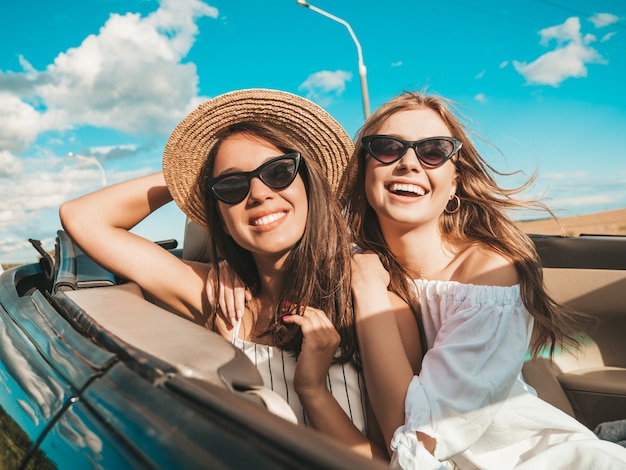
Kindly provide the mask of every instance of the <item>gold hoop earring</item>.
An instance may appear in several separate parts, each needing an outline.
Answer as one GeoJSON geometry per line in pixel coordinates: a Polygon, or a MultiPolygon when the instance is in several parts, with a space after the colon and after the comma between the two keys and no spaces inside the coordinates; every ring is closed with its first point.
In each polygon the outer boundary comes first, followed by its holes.
{"type": "Polygon", "coordinates": [[[450,199],[444,210],[445,214],[454,214],[458,212],[460,208],[461,203],[460,199],[458,195],[454,194],[450,199]],[[455,200],[456,204],[453,209],[449,209],[449,202],[455,200]]]}

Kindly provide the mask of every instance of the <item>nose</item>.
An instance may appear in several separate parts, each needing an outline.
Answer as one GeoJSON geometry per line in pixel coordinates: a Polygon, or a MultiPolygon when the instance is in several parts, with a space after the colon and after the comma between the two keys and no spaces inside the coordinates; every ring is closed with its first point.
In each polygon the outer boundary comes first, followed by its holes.
{"type": "Polygon", "coordinates": [[[398,161],[397,169],[398,168],[406,169],[408,171],[419,171],[423,170],[422,164],[418,157],[416,152],[414,148],[410,147],[398,161]]]}
{"type": "Polygon", "coordinates": [[[266,185],[257,177],[253,177],[250,182],[250,190],[248,196],[248,200],[252,202],[258,202],[272,197],[274,193],[273,190],[266,185]]]}

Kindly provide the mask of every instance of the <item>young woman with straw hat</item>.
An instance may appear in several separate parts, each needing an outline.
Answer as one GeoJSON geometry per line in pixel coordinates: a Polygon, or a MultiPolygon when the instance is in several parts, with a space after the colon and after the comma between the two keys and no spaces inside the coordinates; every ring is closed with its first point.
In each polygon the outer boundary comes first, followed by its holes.
{"type": "Polygon", "coordinates": [[[353,148],[352,141],[339,124],[318,105],[295,95],[271,90],[257,89],[230,92],[203,103],[175,128],[165,148],[162,172],[114,185],[63,204],[59,212],[65,230],[90,257],[117,275],[136,282],[149,294],[181,314],[221,334],[247,353],[265,376],[266,384],[288,401],[300,421],[348,444],[360,453],[385,455],[364,436],[366,429],[365,395],[361,377],[355,366],[357,350],[351,306],[350,277],[350,252],[345,222],[333,197],[338,193],[342,175],[353,148]],[[171,199],[195,222],[210,229],[211,264],[183,261],[153,243],[129,232],[132,227],[171,199]],[[217,297],[222,282],[218,261],[223,259],[253,295],[234,328],[220,310],[217,297]]]}

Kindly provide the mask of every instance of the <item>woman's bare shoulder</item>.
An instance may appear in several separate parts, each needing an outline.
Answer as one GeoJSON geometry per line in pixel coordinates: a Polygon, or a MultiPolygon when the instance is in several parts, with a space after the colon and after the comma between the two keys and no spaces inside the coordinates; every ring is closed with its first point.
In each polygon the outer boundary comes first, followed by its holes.
{"type": "Polygon", "coordinates": [[[483,245],[472,245],[466,249],[463,255],[463,260],[457,273],[457,281],[463,283],[481,285],[506,286],[511,286],[519,283],[517,271],[512,261],[490,248],[483,245]]]}

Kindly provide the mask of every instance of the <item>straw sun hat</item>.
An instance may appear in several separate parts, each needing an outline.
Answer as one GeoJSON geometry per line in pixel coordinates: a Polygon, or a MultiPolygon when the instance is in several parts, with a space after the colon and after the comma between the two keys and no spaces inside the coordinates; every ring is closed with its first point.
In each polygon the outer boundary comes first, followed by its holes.
{"type": "Polygon", "coordinates": [[[333,195],[337,193],[345,168],[354,148],[353,142],[341,125],[324,110],[312,102],[299,96],[280,91],[265,89],[249,89],[224,94],[203,103],[179,123],[172,133],[165,147],[163,158],[163,172],[169,190],[175,202],[187,216],[200,225],[207,227],[203,201],[197,181],[198,175],[205,160],[216,141],[216,135],[231,125],[248,121],[284,125],[304,143],[307,157],[316,159],[327,178],[333,195]]]}

